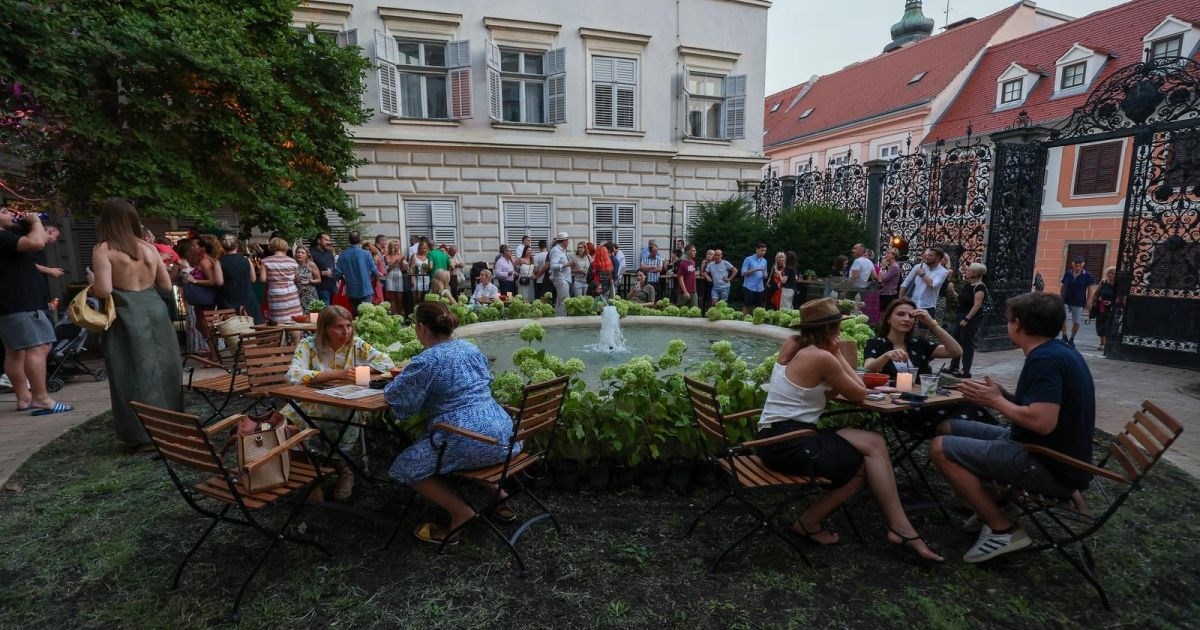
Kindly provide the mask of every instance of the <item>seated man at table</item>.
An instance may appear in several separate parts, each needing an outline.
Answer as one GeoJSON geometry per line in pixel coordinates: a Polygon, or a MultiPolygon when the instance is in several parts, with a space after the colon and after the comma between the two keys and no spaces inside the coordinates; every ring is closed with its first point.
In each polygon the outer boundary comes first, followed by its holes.
{"type": "Polygon", "coordinates": [[[470,298],[470,306],[475,307],[485,306],[495,301],[500,299],[499,289],[495,285],[491,283],[491,271],[485,268],[480,270],[477,284],[470,298]]]}
{"type": "Polygon", "coordinates": [[[1008,335],[1026,356],[1015,393],[1009,393],[990,379],[964,381],[958,388],[968,400],[1000,412],[1013,423],[1009,428],[962,420],[948,420],[937,427],[940,435],[931,442],[930,457],[958,494],[972,506],[981,529],[976,543],[964,554],[964,562],[977,563],[1030,546],[1030,538],[984,487],[983,481],[1000,481],[1036,494],[1067,498],[1090,483],[1090,474],[1026,450],[1024,444],[1047,447],[1085,463],[1091,463],[1095,412],[1094,381],[1081,355],[1056,338],[1065,318],[1063,302],[1059,296],[1046,293],[1027,293],[1007,300],[1008,335]]]}
{"type": "MultiPolygon", "coordinates": [[[[353,319],[348,310],[341,306],[331,305],[322,310],[318,317],[315,334],[300,340],[285,378],[291,384],[303,384],[311,386],[333,386],[354,381],[354,368],[358,365],[369,365],[374,371],[387,372],[395,365],[389,355],[373,348],[370,344],[354,334],[353,319]]],[[[303,413],[311,418],[326,435],[336,435],[343,427],[335,422],[324,422],[319,419],[346,419],[350,410],[309,403],[300,403],[303,413]]],[[[338,478],[333,496],[337,501],[350,498],[354,480],[353,472],[346,462],[339,457],[332,460],[338,478]]],[[[346,429],[338,446],[342,452],[349,453],[358,445],[359,428],[352,426],[346,429]]],[[[306,427],[304,419],[289,405],[281,412],[298,426],[306,427]]],[[[312,496],[314,501],[322,501],[324,497],[322,489],[318,487],[312,496]]],[[[313,448],[323,447],[325,442],[318,442],[313,448]]]]}

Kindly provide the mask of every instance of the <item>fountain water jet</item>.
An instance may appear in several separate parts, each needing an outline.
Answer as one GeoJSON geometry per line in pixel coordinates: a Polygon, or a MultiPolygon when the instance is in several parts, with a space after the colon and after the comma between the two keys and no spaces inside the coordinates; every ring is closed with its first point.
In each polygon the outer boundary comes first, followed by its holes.
{"type": "Polygon", "coordinates": [[[614,306],[609,305],[604,307],[602,312],[599,339],[598,343],[586,347],[593,351],[614,353],[627,351],[624,337],[621,331],[619,314],[614,306]]]}

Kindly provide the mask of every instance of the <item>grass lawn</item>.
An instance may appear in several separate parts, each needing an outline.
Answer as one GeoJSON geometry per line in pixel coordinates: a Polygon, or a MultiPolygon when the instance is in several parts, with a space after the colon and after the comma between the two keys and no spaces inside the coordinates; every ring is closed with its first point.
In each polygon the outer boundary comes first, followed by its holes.
{"type": "MultiPolygon", "coordinates": [[[[710,514],[691,540],[680,539],[691,517],[707,502],[708,490],[542,493],[564,524],[560,535],[545,521],[520,540],[531,575],[519,579],[504,548],[484,528],[470,529],[463,543],[443,554],[405,534],[387,551],[378,550],[390,530],[326,511],[310,511],[305,518],[306,531],[331,547],[336,557],[328,560],[313,549],[286,545],[268,561],[241,608],[243,627],[548,628],[589,627],[737,628],[910,626],[916,628],[1193,627],[1200,613],[1198,482],[1165,462],[1097,538],[1099,570],[1117,611],[1106,614],[1091,588],[1053,552],[1012,556],[981,567],[964,565],[959,558],[974,539],[932,510],[914,514],[915,525],[950,561],[932,571],[911,566],[889,552],[878,512],[864,494],[854,502],[856,519],[869,542],[860,546],[839,517],[832,524],[846,541],[834,548],[811,549],[814,568],[806,567],[790,549],[773,538],[757,537],[714,578],[707,574],[707,560],[750,521],[732,508],[710,514]]],[[[235,590],[264,540],[256,534],[227,526],[218,529],[188,566],[179,592],[166,592],[176,563],[199,534],[203,525],[170,484],[162,464],[146,455],[123,456],[104,415],[82,425],[34,456],[11,480],[24,490],[0,494],[0,628],[203,627],[223,623],[235,590]]],[[[359,485],[357,503],[383,509],[396,504],[400,495],[390,489],[359,485]]],[[[441,517],[435,508],[419,502],[404,527],[441,517]]]]}

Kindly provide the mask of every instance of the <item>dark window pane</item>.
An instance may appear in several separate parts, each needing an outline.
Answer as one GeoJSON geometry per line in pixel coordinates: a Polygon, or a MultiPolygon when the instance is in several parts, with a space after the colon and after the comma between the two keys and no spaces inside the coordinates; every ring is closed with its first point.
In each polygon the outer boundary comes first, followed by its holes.
{"type": "Polygon", "coordinates": [[[502,104],[502,116],[505,121],[514,122],[521,122],[521,110],[520,101],[521,81],[503,81],[501,90],[502,104]]]}
{"type": "Polygon", "coordinates": [[[427,109],[429,118],[436,118],[443,119],[448,117],[447,109],[446,88],[446,78],[443,76],[429,76],[425,77],[426,85],[427,109]]]}
{"type": "Polygon", "coordinates": [[[501,49],[500,56],[501,71],[514,73],[519,72],[519,61],[520,55],[519,51],[511,50],[501,49]]]}
{"type": "Polygon", "coordinates": [[[525,63],[524,72],[528,74],[544,74],[543,67],[543,55],[530,53],[525,53],[525,63]]]}
{"type": "Polygon", "coordinates": [[[425,55],[425,66],[445,67],[446,63],[445,58],[445,44],[424,43],[425,55]]]}
{"type": "Polygon", "coordinates": [[[541,123],[545,122],[544,109],[544,83],[536,81],[525,81],[525,93],[526,111],[525,122],[534,123],[541,123]]]}
{"type": "Polygon", "coordinates": [[[399,54],[399,63],[403,65],[419,65],[420,62],[419,55],[420,44],[415,42],[408,42],[398,41],[397,46],[399,54]]]}

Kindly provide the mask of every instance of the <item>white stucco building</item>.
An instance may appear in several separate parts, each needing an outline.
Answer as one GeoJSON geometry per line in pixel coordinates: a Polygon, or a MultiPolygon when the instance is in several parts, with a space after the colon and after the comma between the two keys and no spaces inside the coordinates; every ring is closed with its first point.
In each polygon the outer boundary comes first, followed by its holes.
{"type": "Polygon", "coordinates": [[[681,236],[688,212],[697,201],[722,199],[754,186],[761,177],[766,25],[769,0],[607,0],[603,2],[511,0],[413,0],[402,3],[308,1],[294,11],[295,26],[314,24],[341,42],[359,45],[377,67],[369,72],[363,103],[376,111],[367,125],[353,130],[360,155],[369,162],[354,173],[356,180],[345,186],[371,235],[430,235],[438,242],[456,242],[469,260],[490,260],[502,242],[514,244],[526,233],[536,240],[563,231],[575,240],[616,241],[635,256],[645,239],[681,236]]]}

